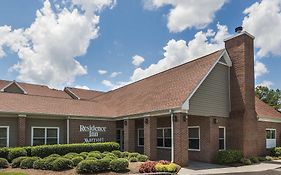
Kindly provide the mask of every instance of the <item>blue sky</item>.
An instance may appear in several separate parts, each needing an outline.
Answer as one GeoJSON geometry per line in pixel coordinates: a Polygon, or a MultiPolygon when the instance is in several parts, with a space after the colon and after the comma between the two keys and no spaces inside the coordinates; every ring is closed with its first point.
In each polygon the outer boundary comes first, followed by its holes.
{"type": "Polygon", "coordinates": [[[267,0],[258,1],[250,0],[205,0],[204,5],[184,0],[175,2],[168,0],[115,0],[107,0],[103,1],[97,0],[79,0],[51,1],[35,0],[31,1],[3,0],[0,6],[0,79],[15,80],[49,85],[50,87],[61,88],[65,86],[74,86],[106,91],[137,80],[182,63],[193,59],[223,46],[223,39],[228,36],[233,35],[235,27],[241,25],[256,37],[256,69],[257,75],[256,84],[264,84],[274,88],[281,88],[280,74],[281,56],[281,38],[278,34],[281,29],[281,4],[280,0],[271,1],[267,0]],[[187,14],[178,10],[187,8],[193,13],[187,14]],[[197,44],[203,43],[206,48],[196,49],[197,44]],[[136,54],[137,64],[132,64],[133,58],[136,54]],[[277,8],[269,13],[266,9],[272,9],[272,7],[277,8]],[[41,9],[41,15],[36,15],[36,11],[41,9]],[[50,7],[48,12],[48,1],[50,7]],[[249,12],[244,12],[246,8],[249,12]]]}

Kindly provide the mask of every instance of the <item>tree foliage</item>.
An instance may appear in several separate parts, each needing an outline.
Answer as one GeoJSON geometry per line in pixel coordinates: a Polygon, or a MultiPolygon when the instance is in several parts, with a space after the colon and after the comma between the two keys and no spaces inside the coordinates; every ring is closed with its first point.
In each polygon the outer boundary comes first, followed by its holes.
{"type": "Polygon", "coordinates": [[[255,90],[255,95],[264,102],[273,107],[278,111],[281,112],[281,91],[278,89],[274,90],[264,86],[257,86],[255,90]]]}

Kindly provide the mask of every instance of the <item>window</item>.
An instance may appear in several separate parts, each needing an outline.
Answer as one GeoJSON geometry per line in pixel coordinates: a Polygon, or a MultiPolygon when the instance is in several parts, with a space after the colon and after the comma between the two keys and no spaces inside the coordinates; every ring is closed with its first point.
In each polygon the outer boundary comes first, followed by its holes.
{"type": "Polygon", "coordinates": [[[157,147],[164,148],[170,148],[171,146],[171,128],[157,128],[157,147]]]}
{"type": "Polygon", "coordinates": [[[0,126],[0,147],[9,147],[9,126],[0,126]]]}
{"type": "Polygon", "coordinates": [[[39,145],[43,145],[47,144],[50,145],[55,144],[59,144],[59,128],[57,127],[32,127],[32,141],[31,145],[34,146],[39,145]]]}
{"type": "Polygon", "coordinates": [[[189,143],[189,150],[194,151],[200,151],[200,127],[198,126],[192,126],[188,127],[189,143]]]}
{"type": "Polygon", "coordinates": [[[144,146],[144,129],[142,128],[143,129],[138,129],[138,145],[139,147],[144,146]]]}
{"type": "Polygon", "coordinates": [[[226,131],[225,127],[221,126],[219,128],[219,150],[225,150],[226,146],[226,131]]]}
{"type": "Polygon", "coordinates": [[[123,150],[124,150],[124,130],[122,129],[117,129],[117,133],[116,138],[117,143],[121,144],[120,145],[120,149],[123,150]]]}
{"type": "Polygon", "coordinates": [[[268,149],[276,147],[276,129],[266,129],[266,148],[268,149]]]}

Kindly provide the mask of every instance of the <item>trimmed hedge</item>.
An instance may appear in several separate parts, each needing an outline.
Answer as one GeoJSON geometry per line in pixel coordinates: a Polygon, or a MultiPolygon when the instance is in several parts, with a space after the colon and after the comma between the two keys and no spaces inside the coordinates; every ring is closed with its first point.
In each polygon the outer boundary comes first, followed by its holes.
{"type": "Polygon", "coordinates": [[[22,148],[11,148],[10,150],[9,148],[8,159],[11,161],[16,158],[18,157],[27,156],[27,152],[26,149],[22,148]]]}
{"type": "Polygon", "coordinates": [[[215,159],[217,163],[225,165],[223,164],[229,164],[236,163],[241,162],[239,161],[243,158],[243,154],[242,151],[236,150],[222,150],[224,151],[219,151],[216,156],[215,159]]]}
{"type": "Polygon", "coordinates": [[[159,172],[164,172],[175,173],[177,170],[177,165],[173,163],[167,164],[157,163],[155,166],[156,171],[159,172]]]}
{"type": "Polygon", "coordinates": [[[73,165],[76,166],[82,161],[85,159],[81,156],[77,156],[71,159],[73,161],[73,165]]]}
{"type": "Polygon", "coordinates": [[[3,158],[8,159],[9,149],[7,148],[0,148],[0,158],[3,158]]]}
{"type": "Polygon", "coordinates": [[[271,155],[275,157],[277,157],[281,156],[281,147],[274,147],[276,148],[272,148],[271,151],[271,155]]]}
{"type": "Polygon", "coordinates": [[[0,158],[0,169],[4,168],[8,168],[9,166],[9,162],[6,160],[8,159],[0,158]]]}
{"type": "Polygon", "coordinates": [[[72,144],[52,145],[48,145],[36,146],[31,148],[31,156],[46,157],[52,154],[54,154],[65,155],[65,154],[73,152],[74,153],[88,152],[95,151],[102,151],[100,152],[109,151],[118,150],[120,146],[119,145],[118,143],[112,142],[107,142],[103,143],[90,143],[76,144],[72,144]]]}
{"type": "Polygon", "coordinates": [[[47,157],[43,159],[40,159],[34,162],[33,164],[33,168],[35,169],[48,170],[52,170],[53,165],[52,163],[57,159],[59,158],[57,157],[47,157]]]}
{"type": "Polygon", "coordinates": [[[28,157],[17,157],[19,158],[15,158],[12,162],[11,166],[13,167],[11,168],[16,168],[20,167],[21,162],[28,157]]]}
{"type": "Polygon", "coordinates": [[[149,157],[145,155],[140,154],[142,155],[137,156],[138,161],[143,162],[144,162],[148,161],[149,157]]]}
{"type": "Polygon", "coordinates": [[[112,160],[110,163],[110,169],[115,172],[121,172],[126,171],[129,165],[129,161],[127,159],[123,158],[117,158],[119,159],[112,160]]]}
{"type": "Polygon", "coordinates": [[[28,169],[33,168],[33,163],[41,158],[38,157],[29,157],[21,161],[20,166],[20,168],[24,169],[28,169]]]}
{"type": "Polygon", "coordinates": [[[73,167],[73,162],[70,160],[66,158],[57,158],[52,164],[52,170],[55,171],[60,171],[70,169],[73,167]]]}

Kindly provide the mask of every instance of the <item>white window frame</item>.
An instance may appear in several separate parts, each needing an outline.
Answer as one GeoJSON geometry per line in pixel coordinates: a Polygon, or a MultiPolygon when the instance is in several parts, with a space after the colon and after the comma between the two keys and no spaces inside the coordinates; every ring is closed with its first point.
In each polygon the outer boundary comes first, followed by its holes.
{"type": "MultiPolygon", "coordinates": [[[[138,147],[144,147],[144,145],[140,145],[139,138],[140,140],[140,131],[142,130],[144,133],[144,128],[140,128],[136,129],[138,130],[137,134],[139,135],[137,136],[138,142],[138,147]]],[[[144,137],[143,138],[144,140],[144,137]]]]}
{"type": "Polygon", "coordinates": [[[0,128],[5,128],[7,130],[7,134],[6,147],[9,147],[9,143],[10,137],[9,135],[10,131],[9,133],[10,127],[8,126],[0,126],[0,128]]]}
{"type": "MultiPolygon", "coordinates": [[[[164,130],[166,129],[170,129],[171,131],[171,127],[161,127],[157,128],[156,133],[158,129],[160,129],[163,131],[163,135],[162,133],[163,137],[163,145],[165,146],[157,146],[157,148],[164,149],[171,149],[171,147],[166,147],[165,144],[165,138],[169,138],[172,139],[172,137],[165,137],[165,133],[164,130]]],[[[157,139],[160,137],[156,137],[156,146],[157,144],[157,139]]]]}
{"type": "Polygon", "coordinates": [[[60,128],[58,127],[40,127],[35,126],[31,127],[31,146],[33,146],[34,136],[34,129],[45,129],[45,133],[44,138],[45,142],[44,145],[48,144],[47,143],[47,129],[57,129],[57,144],[61,144],[59,143],[60,137],[59,139],[60,132],[60,128]]]}
{"type": "MultiPolygon", "coordinates": [[[[224,126],[219,126],[219,129],[224,129],[224,149],[218,149],[221,151],[222,150],[226,150],[226,127],[224,126]]],[[[220,138],[219,136],[219,140],[220,142],[220,138]]]]}
{"type": "Polygon", "coordinates": [[[124,137],[122,136],[122,132],[124,132],[124,129],[122,128],[116,128],[116,132],[119,131],[120,133],[120,140],[117,140],[117,136],[116,138],[116,142],[120,144],[120,149],[123,150],[124,150],[124,144],[122,144],[124,141],[124,137]]]}
{"type": "Polygon", "coordinates": [[[198,132],[199,132],[198,134],[199,138],[189,138],[189,134],[188,137],[188,141],[189,143],[189,139],[199,139],[199,149],[192,149],[188,148],[188,151],[200,151],[201,149],[201,138],[200,133],[201,133],[200,128],[200,126],[188,126],[188,135],[189,133],[189,129],[196,128],[198,128],[198,132]]]}
{"type": "Polygon", "coordinates": [[[274,131],[275,135],[274,134],[275,139],[267,139],[267,134],[266,137],[266,149],[270,149],[276,147],[276,140],[277,140],[276,135],[276,129],[272,128],[266,128],[266,135],[268,130],[270,131],[274,131]],[[275,143],[274,142],[275,146],[273,147],[268,147],[268,141],[274,141],[275,143]]]}

